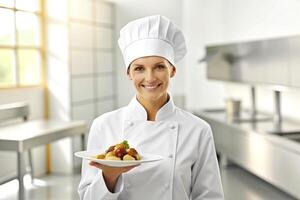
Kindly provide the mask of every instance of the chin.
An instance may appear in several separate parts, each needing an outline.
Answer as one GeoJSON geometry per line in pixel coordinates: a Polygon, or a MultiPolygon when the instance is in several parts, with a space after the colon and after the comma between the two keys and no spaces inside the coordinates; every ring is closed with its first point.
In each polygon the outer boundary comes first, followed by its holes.
{"type": "Polygon", "coordinates": [[[160,93],[158,94],[142,94],[141,96],[146,100],[151,101],[155,101],[160,100],[160,98],[164,95],[160,93]]]}

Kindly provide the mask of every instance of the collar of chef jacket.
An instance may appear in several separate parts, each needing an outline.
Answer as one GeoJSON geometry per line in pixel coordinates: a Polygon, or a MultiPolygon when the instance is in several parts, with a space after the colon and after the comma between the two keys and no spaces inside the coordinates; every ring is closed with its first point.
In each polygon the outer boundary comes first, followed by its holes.
{"type": "MultiPolygon", "coordinates": [[[[127,120],[147,121],[147,113],[144,107],[140,104],[135,95],[135,98],[134,96],[127,107],[126,117],[126,121],[127,120]]],[[[166,119],[173,114],[174,114],[175,110],[175,106],[172,98],[170,94],[169,97],[169,99],[167,103],[160,108],[156,115],[156,117],[155,121],[161,121],[166,119]]]]}

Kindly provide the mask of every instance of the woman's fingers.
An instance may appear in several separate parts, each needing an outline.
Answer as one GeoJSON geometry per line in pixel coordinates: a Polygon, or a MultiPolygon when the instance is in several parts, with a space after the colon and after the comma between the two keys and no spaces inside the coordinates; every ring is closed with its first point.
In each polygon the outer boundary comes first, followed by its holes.
{"type": "Polygon", "coordinates": [[[113,191],[113,189],[115,186],[116,182],[118,178],[121,174],[129,171],[134,168],[138,166],[138,165],[133,166],[119,167],[114,167],[103,165],[99,163],[91,161],[90,164],[90,165],[102,170],[103,177],[106,183],[106,184],[110,191],[113,191]]]}
{"type": "Polygon", "coordinates": [[[89,164],[89,165],[94,166],[98,168],[101,168],[103,165],[93,161],[92,160],[89,164]]]}
{"type": "Polygon", "coordinates": [[[121,167],[114,167],[103,165],[99,163],[91,161],[90,164],[90,165],[98,168],[104,171],[107,171],[114,172],[112,171],[119,172],[123,173],[128,171],[140,165],[129,166],[121,167]]]}

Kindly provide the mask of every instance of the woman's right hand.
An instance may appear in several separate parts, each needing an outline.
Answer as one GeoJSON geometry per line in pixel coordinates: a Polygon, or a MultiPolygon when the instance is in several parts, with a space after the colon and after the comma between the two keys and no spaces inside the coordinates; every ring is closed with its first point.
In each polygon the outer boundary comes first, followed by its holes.
{"type": "Polygon", "coordinates": [[[102,170],[102,172],[106,185],[110,192],[114,192],[114,189],[118,179],[121,174],[129,171],[134,168],[138,166],[139,165],[124,167],[113,167],[100,164],[96,162],[91,161],[90,164],[90,165],[102,170]]]}

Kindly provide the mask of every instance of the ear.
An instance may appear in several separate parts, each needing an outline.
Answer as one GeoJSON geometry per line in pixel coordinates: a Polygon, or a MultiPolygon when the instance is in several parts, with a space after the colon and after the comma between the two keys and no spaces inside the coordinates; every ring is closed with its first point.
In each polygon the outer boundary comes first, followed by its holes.
{"type": "Polygon", "coordinates": [[[129,80],[132,80],[132,78],[130,74],[131,73],[127,73],[127,76],[129,80]]]}
{"type": "Polygon", "coordinates": [[[127,69],[127,76],[129,80],[132,80],[132,78],[130,74],[130,65],[127,69]]]}
{"type": "Polygon", "coordinates": [[[174,77],[176,73],[176,69],[173,65],[172,67],[170,75],[170,78],[174,77]]]}

